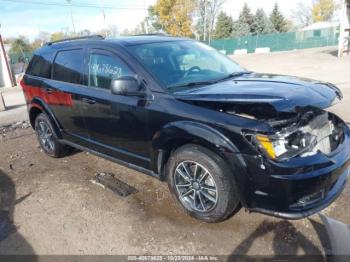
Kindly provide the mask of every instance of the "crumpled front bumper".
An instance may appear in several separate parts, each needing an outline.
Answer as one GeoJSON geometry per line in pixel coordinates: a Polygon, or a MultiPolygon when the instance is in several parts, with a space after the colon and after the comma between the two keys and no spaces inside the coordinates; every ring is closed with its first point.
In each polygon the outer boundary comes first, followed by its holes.
{"type": "Polygon", "coordinates": [[[267,161],[262,159],[257,156],[245,155],[239,155],[244,159],[245,165],[244,172],[239,172],[240,190],[243,206],[250,211],[257,212],[288,219],[299,219],[309,216],[322,210],[331,204],[340,195],[344,188],[349,177],[350,159],[350,130],[346,127],[344,141],[329,155],[319,153],[313,156],[294,158],[288,161],[279,162],[267,161]]]}
{"type": "Polygon", "coordinates": [[[319,198],[319,200],[312,203],[311,204],[301,205],[297,208],[293,208],[293,204],[289,206],[289,210],[280,211],[272,209],[266,209],[257,207],[255,208],[251,208],[250,211],[257,212],[282,218],[289,219],[299,219],[307,217],[316,213],[324,209],[329,206],[332,202],[336,200],[343,190],[346,184],[349,174],[349,168],[343,172],[334,185],[328,192],[325,196],[319,198]]]}

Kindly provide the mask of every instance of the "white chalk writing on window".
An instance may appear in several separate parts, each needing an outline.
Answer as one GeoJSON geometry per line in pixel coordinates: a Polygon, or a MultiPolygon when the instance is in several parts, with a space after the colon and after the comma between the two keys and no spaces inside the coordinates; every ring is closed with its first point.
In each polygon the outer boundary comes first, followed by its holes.
{"type": "Polygon", "coordinates": [[[92,63],[94,64],[90,64],[90,72],[95,75],[98,75],[109,76],[113,78],[117,78],[121,76],[122,74],[122,68],[117,66],[113,66],[109,64],[104,64],[92,63]]]}

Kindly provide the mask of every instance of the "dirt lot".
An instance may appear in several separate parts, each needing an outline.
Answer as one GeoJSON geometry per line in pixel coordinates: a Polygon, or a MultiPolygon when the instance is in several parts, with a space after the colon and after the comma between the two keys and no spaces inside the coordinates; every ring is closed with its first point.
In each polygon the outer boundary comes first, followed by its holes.
{"type": "MultiPolygon", "coordinates": [[[[183,214],[171,198],[165,185],[155,179],[86,153],[76,153],[61,159],[53,159],[40,152],[33,130],[20,128],[0,137],[0,202],[0,221],[13,216],[14,225],[9,220],[4,229],[0,229],[0,254],[217,254],[228,255],[233,254],[264,255],[293,254],[323,254],[330,248],[325,229],[317,215],[299,221],[289,221],[273,218],[259,214],[249,214],[242,209],[236,216],[220,224],[208,224],[197,221],[183,214]],[[135,187],[139,192],[125,198],[116,195],[90,182],[97,172],[111,172],[123,181],[135,187]]],[[[251,55],[234,58],[248,68],[257,71],[289,74],[331,81],[339,85],[345,93],[344,102],[333,110],[350,122],[350,77],[349,72],[350,58],[338,60],[326,49],[265,55],[251,55]]],[[[349,183],[340,198],[322,213],[350,225],[350,186],[349,183]]]]}

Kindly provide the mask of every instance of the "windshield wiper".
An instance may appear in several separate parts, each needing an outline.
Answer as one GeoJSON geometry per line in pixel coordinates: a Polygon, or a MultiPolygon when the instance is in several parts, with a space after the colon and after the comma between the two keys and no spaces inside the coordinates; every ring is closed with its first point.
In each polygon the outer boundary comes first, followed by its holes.
{"type": "Polygon", "coordinates": [[[195,82],[183,83],[175,85],[171,85],[166,88],[169,89],[184,87],[193,87],[205,85],[210,85],[227,80],[233,78],[241,76],[245,74],[249,74],[253,72],[250,71],[243,71],[239,72],[235,72],[228,75],[223,78],[210,81],[201,81],[195,82]]]}
{"type": "Polygon", "coordinates": [[[216,81],[200,81],[198,82],[193,82],[185,83],[174,85],[168,86],[167,89],[170,89],[184,87],[192,87],[206,85],[210,85],[216,83],[216,81]]]}
{"type": "Polygon", "coordinates": [[[241,76],[246,74],[250,74],[253,72],[249,71],[241,71],[239,72],[234,72],[226,76],[225,77],[218,80],[215,82],[220,82],[228,80],[232,78],[240,77],[241,76]]]}

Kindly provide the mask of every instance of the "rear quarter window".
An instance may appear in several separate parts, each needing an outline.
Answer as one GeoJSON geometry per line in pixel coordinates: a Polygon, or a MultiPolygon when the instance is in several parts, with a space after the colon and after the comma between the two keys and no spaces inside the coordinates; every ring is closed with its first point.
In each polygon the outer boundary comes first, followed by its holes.
{"type": "Polygon", "coordinates": [[[84,53],[82,49],[77,49],[75,50],[71,50],[59,51],[56,56],[53,67],[53,79],[56,80],[76,84],[83,84],[83,79],[84,57],[84,53]]]}
{"type": "Polygon", "coordinates": [[[53,53],[47,53],[45,54],[35,54],[32,59],[30,63],[27,71],[26,74],[45,78],[51,78],[51,70],[52,64],[51,62],[53,57],[53,53]]]}

